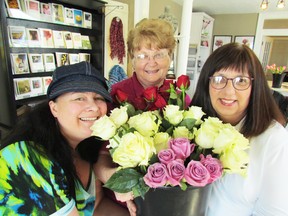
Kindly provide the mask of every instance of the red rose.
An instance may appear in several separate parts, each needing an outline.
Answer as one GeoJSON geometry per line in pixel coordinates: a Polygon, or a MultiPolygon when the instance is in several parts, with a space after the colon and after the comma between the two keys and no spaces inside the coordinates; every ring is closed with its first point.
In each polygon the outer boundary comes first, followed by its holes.
{"type": "Polygon", "coordinates": [[[181,75],[177,80],[176,84],[179,89],[183,90],[187,90],[189,88],[190,84],[190,80],[189,76],[185,75],[181,75]]]}
{"type": "Polygon", "coordinates": [[[143,92],[143,96],[147,102],[154,102],[156,100],[157,96],[157,87],[155,86],[150,87],[146,88],[143,92]]]}
{"type": "Polygon", "coordinates": [[[115,96],[119,104],[120,102],[120,104],[126,102],[127,102],[128,98],[128,95],[124,92],[118,89],[116,91],[116,96],[115,96]]]}
{"type": "Polygon", "coordinates": [[[171,87],[171,85],[175,86],[174,80],[168,79],[170,80],[164,80],[164,83],[163,84],[159,89],[160,94],[163,96],[166,101],[168,101],[170,95],[171,89],[170,85],[171,87]]]}
{"type": "Polygon", "coordinates": [[[167,104],[167,103],[164,98],[160,95],[158,95],[157,100],[156,98],[155,104],[154,104],[157,109],[161,109],[165,107],[167,104]]]}

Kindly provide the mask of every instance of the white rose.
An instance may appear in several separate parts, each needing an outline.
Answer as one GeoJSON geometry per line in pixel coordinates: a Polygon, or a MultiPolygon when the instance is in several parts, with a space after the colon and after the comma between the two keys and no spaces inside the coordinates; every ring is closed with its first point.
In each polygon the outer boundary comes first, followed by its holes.
{"type": "Polygon", "coordinates": [[[94,123],[90,128],[92,131],[92,136],[96,136],[101,138],[104,140],[108,140],[116,134],[116,126],[113,121],[109,119],[109,117],[105,115],[105,116],[102,117],[94,122],[94,123]]]}
{"type": "Polygon", "coordinates": [[[116,108],[112,110],[109,118],[113,121],[117,128],[118,128],[122,125],[126,123],[128,119],[127,108],[126,106],[121,106],[120,108],[116,108]]]}
{"type": "Polygon", "coordinates": [[[176,105],[167,105],[163,111],[164,117],[166,120],[170,122],[170,124],[174,125],[178,125],[183,119],[183,112],[185,111],[181,110],[180,111],[180,107],[176,105]]]}

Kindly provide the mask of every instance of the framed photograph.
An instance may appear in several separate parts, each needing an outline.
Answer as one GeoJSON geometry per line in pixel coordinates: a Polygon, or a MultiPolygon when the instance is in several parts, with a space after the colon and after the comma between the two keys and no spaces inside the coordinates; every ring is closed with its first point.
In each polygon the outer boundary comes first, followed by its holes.
{"type": "Polygon", "coordinates": [[[240,43],[248,46],[252,49],[253,49],[254,43],[254,38],[256,38],[252,35],[253,36],[235,36],[234,38],[234,42],[240,43]]]}
{"type": "Polygon", "coordinates": [[[25,74],[29,73],[29,67],[28,62],[27,53],[12,53],[11,55],[10,53],[12,69],[13,74],[25,74]]]}
{"type": "Polygon", "coordinates": [[[21,11],[21,9],[20,2],[17,0],[5,0],[5,2],[8,14],[9,14],[9,17],[14,17],[14,14],[20,11],[21,11]]]}
{"type": "Polygon", "coordinates": [[[232,41],[232,35],[215,35],[213,40],[213,44],[212,51],[214,51],[218,48],[224,45],[224,44],[231,43],[232,41]]]}
{"type": "Polygon", "coordinates": [[[40,34],[38,29],[34,28],[26,28],[26,30],[28,41],[28,46],[31,47],[39,47],[41,46],[40,41],[40,34]]]}
{"type": "Polygon", "coordinates": [[[28,56],[30,67],[31,72],[34,73],[40,72],[44,72],[44,67],[43,58],[42,54],[30,53],[29,52],[28,56]]]}
{"type": "Polygon", "coordinates": [[[55,58],[53,53],[43,53],[43,57],[44,67],[46,72],[54,71],[56,69],[55,58]]]}

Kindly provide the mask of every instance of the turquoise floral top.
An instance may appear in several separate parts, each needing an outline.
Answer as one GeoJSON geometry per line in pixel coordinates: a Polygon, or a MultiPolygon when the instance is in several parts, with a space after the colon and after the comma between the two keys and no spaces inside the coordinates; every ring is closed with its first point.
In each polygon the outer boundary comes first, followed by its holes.
{"type": "Polygon", "coordinates": [[[95,177],[92,171],[89,188],[86,192],[79,182],[78,183],[76,189],[76,203],[68,194],[67,189],[68,189],[66,180],[63,169],[57,163],[39,152],[42,151],[33,144],[22,141],[7,146],[0,151],[0,215],[33,215],[37,216],[54,215],[67,215],[73,208],[76,205],[80,215],[92,215],[93,213],[95,201],[95,177]]]}

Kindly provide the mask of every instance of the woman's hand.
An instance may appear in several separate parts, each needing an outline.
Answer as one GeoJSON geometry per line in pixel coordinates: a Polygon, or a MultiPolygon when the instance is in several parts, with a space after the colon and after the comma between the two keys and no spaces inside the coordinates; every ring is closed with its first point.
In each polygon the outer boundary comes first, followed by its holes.
{"type": "Polygon", "coordinates": [[[128,201],[126,202],[128,210],[129,210],[130,216],[136,216],[137,209],[135,204],[133,200],[128,201]]]}
{"type": "Polygon", "coordinates": [[[120,193],[114,192],[115,196],[118,201],[124,202],[129,201],[134,199],[133,192],[124,193],[120,193]]]}

